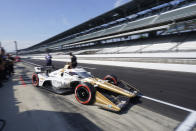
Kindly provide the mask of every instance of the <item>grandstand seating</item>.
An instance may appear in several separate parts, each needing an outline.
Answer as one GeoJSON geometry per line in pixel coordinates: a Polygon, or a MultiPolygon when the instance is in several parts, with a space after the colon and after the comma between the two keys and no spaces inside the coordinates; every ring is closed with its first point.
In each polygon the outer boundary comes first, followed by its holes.
{"type": "Polygon", "coordinates": [[[177,47],[177,50],[182,51],[195,50],[196,50],[196,41],[188,41],[183,43],[177,47]]]}
{"type": "MultiPolygon", "coordinates": [[[[137,54],[142,54],[146,53],[147,54],[159,53],[163,53],[167,54],[168,53],[183,52],[187,52],[191,53],[192,52],[196,52],[196,32],[189,32],[187,33],[178,34],[174,34],[168,35],[158,36],[154,38],[145,38],[141,39],[131,40],[127,42],[118,42],[111,44],[106,44],[101,46],[99,45],[95,45],[91,47],[82,49],[80,48],[73,50],[74,54],[80,55],[89,54],[130,54],[128,53],[137,54]]],[[[67,52],[63,52],[51,53],[53,55],[62,55],[69,52],[68,50],[67,52]]]]}
{"type": "MultiPolygon", "coordinates": [[[[69,49],[76,50],[80,48],[80,50],[85,48],[85,49],[89,48],[88,45],[91,41],[94,44],[101,43],[105,40],[105,41],[117,38],[122,38],[126,37],[132,34],[124,34],[130,31],[134,35],[138,33],[137,31],[144,30],[146,31],[141,33],[149,33],[149,29],[155,27],[159,27],[165,24],[164,30],[168,27],[167,24],[175,25],[174,22],[180,20],[187,18],[191,18],[195,17],[196,11],[196,3],[190,3],[184,7],[181,5],[185,4],[183,2],[175,7],[167,3],[168,8],[161,8],[165,11],[161,11],[155,6],[154,10],[150,5],[149,8],[152,12],[151,13],[145,13],[137,15],[142,12],[138,10],[132,14],[137,16],[133,18],[126,16],[121,16],[123,20],[117,24],[113,21],[115,23],[104,23],[104,24],[91,27],[92,24],[87,22],[87,25],[80,24],[81,28],[76,28],[70,29],[69,33],[66,34],[66,31],[36,45],[28,49],[25,49],[25,51],[30,53],[35,52],[44,52],[46,48],[56,51],[64,49],[69,46],[69,49]],[[81,45],[88,44],[83,48],[82,46],[78,46],[79,44],[81,45]],[[92,29],[94,31],[86,31],[92,29]],[[101,25],[104,28],[100,28],[101,25]],[[95,39],[99,37],[101,39],[95,39]],[[89,39],[90,41],[85,41],[89,39]],[[118,34],[122,34],[121,36],[118,34]]],[[[162,39],[147,39],[139,41],[129,41],[129,38],[126,44],[121,44],[117,46],[112,47],[104,47],[103,49],[104,44],[100,44],[101,49],[95,51],[98,53],[125,53],[148,52],[159,52],[177,51],[181,50],[183,51],[192,50],[196,50],[194,43],[188,38],[184,36],[179,38],[171,36],[173,37],[166,40],[162,39]]],[[[98,19],[100,20],[92,23],[106,22],[104,19],[98,19]]],[[[84,50],[77,53],[84,53],[90,50],[84,50]]],[[[114,11],[112,14],[117,13],[117,15],[123,15],[114,11]]],[[[123,9],[123,13],[127,11],[123,9]]],[[[143,0],[144,4],[147,1],[143,0]]],[[[112,18],[111,20],[115,20],[115,16],[114,19],[112,18]]],[[[129,6],[133,6],[131,3],[129,6]]],[[[148,9],[147,6],[145,9],[148,9]]],[[[160,28],[158,29],[155,30],[160,30],[160,28]]],[[[127,12],[129,8],[128,6],[127,12]]],[[[111,45],[112,43],[108,44],[111,45]]],[[[162,2],[165,3],[167,2],[162,2]]]]}
{"type": "Polygon", "coordinates": [[[102,35],[108,35],[115,32],[115,31],[119,32],[123,27],[124,29],[125,24],[121,24],[123,25],[120,25],[106,29],[105,32],[104,31],[102,35]]]}
{"type": "Polygon", "coordinates": [[[102,53],[110,54],[115,53],[119,53],[117,52],[123,48],[125,47],[114,47],[112,48],[105,48],[101,50],[98,52],[97,53],[97,54],[102,53]]]}
{"type": "Polygon", "coordinates": [[[154,52],[157,51],[155,52],[166,51],[170,51],[170,49],[172,49],[175,45],[176,47],[177,43],[167,42],[169,43],[164,43],[158,44],[160,43],[154,44],[153,44],[149,47],[142,50],[142,52],[154,52]]]}
{"type": "MultiPolygon", "coordinates": [[[[118,54],[125,53],[146,53],[165,52],[186,51],[196,51],[196,37],[195,39],[196,32],[192,32],[194,33],[186,33],[179,35],[180,34],[166,36],[162,36],[155,38],[148,38],[132,41],[123,44],[119,44],[119,46],[114,45],[114,46],[107,47],[101,48],[97,48],[95,52],[93,53],[100,54],[107,54],[120,53],[118,54]]],[[[88,49],[84,50],[80,50],[79,52],[76,52],[76,54],[82,54],[82,52],[86,52],[91,50],[93,49],[88,49]]]]}
{"type": "Polygon", "coordinates": [[[133,46],[127,46],[121,50],[119,50],[119,53],[130,53],[139,52],[141,49],[146,47],[148,45],[137,45],[133,46]]]}
{"type": "Polygon", "coordinates": [[[127,23],[127,25],[120,31],[125,31],[130,30],[141,27],[144,27],[153,23],[154,19],[155,19],[159,16],[155,15],[153,16],[147,17],[142,19],[127,23]]]}
{"type": "Polygon", "coordinates": [[[190,5],[186,7],[184,7],[170,11],[160,14],[159,20],[158,18],[155,23],[160,23],[166,21],[174,20],[177,19],[185,17],[183,18],[185,18],[189,16],[194,15],[196,14],[196,4],[192,4],[194,5],[190,5]]]}
{"type": "Polygon", "coordinates": [[[157,15],[150,16],[145,18],[141,19],[131,22],[126,23],[119,25],[106,29],[105,29],[95,32],[81,36],[79,36],[70,40],[66,41],[62,44],[67,44],[81,41],[85,40],[99,37],[107,35],[109,35],[113,34],[127,31],[132,30],[134,29],[143,27],[155,24],[158,24],[164,22],[173,21],[173,20],[185,17],[191,16],[196,14],[196,4],[192,4],[194,5],[189,5],[189,6],[173,10],[157,15]]]}

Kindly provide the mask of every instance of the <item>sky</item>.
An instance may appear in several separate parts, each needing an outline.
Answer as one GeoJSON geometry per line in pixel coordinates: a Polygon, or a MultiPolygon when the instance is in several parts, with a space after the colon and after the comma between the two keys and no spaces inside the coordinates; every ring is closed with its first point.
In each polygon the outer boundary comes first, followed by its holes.
{"type": "Polygon", "coordinates": [[[108,11],[125,3],[131,0],[0,0],[0,41],[2,45],[6,50],[8,52],[15,50],[14,41],[17,41],[18,45],[18,49],[23,49],[38,43],[73,27],[86,21],[108,11]]]}

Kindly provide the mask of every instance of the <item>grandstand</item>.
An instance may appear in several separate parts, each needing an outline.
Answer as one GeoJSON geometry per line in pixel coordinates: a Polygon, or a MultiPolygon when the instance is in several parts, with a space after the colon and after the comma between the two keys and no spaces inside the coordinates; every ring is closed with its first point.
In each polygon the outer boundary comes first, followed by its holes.
{"type": "Polygon", "coordinates": [[[44,53],[48,49],[52,52],[66,52],[73,51],[77,54],[111,54],[116,53],[120,54],[131,53],[144,53],[167,52],[173,52],[180,51],[184,52],[191,51],[196,51],[196,45],[195,43],[196,39],[194,38],[196,29],[196,2],[193,0],[163,0],[165,1],[157,0],[133,0],[125,4],[94,18],[68,30],[48,39],[28,48],[20,50],[19,53],[21,54],[44,53]]]}
{"type": "Polygon", "coordinates": [[[161,36],[154,38],[146,38],[135,40],[130,41],[124,44],[120,44],[122,45],[118,47],[108,48],[104,48],[98,52],[96,53],[145,53],[166,52],[185,51],[196,51],[196,33],[191,32],[191,33],[178,34],[174,35],[161,36]]]}

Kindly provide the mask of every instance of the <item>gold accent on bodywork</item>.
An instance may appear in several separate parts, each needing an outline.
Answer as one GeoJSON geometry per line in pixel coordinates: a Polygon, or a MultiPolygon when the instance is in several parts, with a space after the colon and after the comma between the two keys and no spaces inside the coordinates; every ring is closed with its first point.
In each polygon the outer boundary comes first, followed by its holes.
{"type": "Polygon", "coordinates": [[[60,72],[63,73],[64,73],[64,68],[62,68],[60,72]]]}
{"type": "Polygon", "coordinates": [[[96,104],[102,107],[107,109],[116,111],[120,111],[121,109],[117,106],[104,96],[98,91],[96,91],[96,98],[95,96],[96,99],[95,104],[96,104]]]}
{"type": "Polygon", "coordinates": [[[119,94],[132,98],[130,97],[134,97],[137,96],[133,93],[123,89],[119,87],[109,83],[104,80],[97,78],[88,78],[84,80],[86,81],[92,84],[92,85],[96,85],[100,88],[102,88],[106,90],[108,90],[119,94]]]}
{"type": "Polygon", "coordinates": [[[40,80],[46,80],[44,78],[40,78],[40,80]]]}

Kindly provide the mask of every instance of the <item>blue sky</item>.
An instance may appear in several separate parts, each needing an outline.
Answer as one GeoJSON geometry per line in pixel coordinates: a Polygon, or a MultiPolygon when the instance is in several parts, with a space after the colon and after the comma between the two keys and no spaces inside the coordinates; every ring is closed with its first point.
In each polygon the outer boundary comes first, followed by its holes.
{"type": "Polygon", "coordinates": [[[4,48],[8,51],[14,51],[14,45],[13,41],[17,40],[19,49],[28,47],[38,43],[53,36],[90,19],[101,14],[129,1],[130,0],[0,0],[0,40],[4,48]]]}

